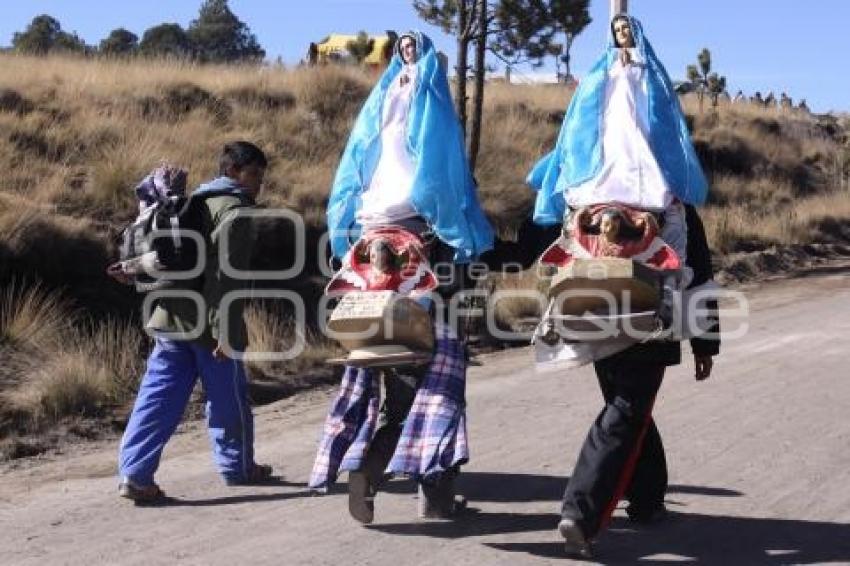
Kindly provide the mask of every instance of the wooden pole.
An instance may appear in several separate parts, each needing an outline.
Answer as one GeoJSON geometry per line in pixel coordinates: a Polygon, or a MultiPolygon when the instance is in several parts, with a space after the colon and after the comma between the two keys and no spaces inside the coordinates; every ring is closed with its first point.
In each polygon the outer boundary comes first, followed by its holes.
{"type": "Polygon", "coordinates": [[[620,13],[628,13],[628,0],[610,0],[611,14],[611,18],[620,13]]]}

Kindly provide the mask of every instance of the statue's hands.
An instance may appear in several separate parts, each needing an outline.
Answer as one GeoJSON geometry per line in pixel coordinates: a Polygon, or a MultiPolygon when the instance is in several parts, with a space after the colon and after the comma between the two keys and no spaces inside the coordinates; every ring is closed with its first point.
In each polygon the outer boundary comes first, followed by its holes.
{"type": "Polygon", "coordinates": [[[622,66],[626,67],[632,63],[632,59],[630,51],[628,48],[620,48],[619,51],[619,59],[622,65],[622,66]]]}

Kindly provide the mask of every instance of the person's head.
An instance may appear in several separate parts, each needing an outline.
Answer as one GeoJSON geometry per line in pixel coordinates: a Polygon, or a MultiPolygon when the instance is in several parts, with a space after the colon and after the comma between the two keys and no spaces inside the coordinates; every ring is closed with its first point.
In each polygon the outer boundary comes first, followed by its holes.
{"type": "Polygon", "coordinates": [[[250,142],[242,141],[236,141],[225,144],[219,160],[219,174],[233,179],[253,197],[258,196],[262,187],[265,171],[268,164],[266,156],[260,148],[250,142]]]}
{"type": "Polygon", "coordinates": [[[406,64],[411,64],[416,62],[417,52],[417,47],[415,37],[409,34],[403,34],[398,41],[398,51],[402,61],[406,64]]]}
{"type": "Polygon", "coordinates": [[[614,17],[611,23],[612,34],[613,34],[615,45],[620,48],[631,48],[635,47],[634,37],[631,23],[628,17],[622,14],[614,17]]]}

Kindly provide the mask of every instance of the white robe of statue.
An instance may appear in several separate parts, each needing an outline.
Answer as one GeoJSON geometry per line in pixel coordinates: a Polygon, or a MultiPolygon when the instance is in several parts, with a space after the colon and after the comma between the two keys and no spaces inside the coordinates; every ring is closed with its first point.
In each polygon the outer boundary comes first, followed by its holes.
{"type": "Polygon", "coordinates": [[[609,71],[606,87],[604,112],[602,124],[602,167],[594,178],[566,192],[567,201],[573,208],[606,202],[616,202],[647,210],[664,211],[674,199],[649,145],[648,100],[644,78],[645,68],[642,62],[634,59],[639,56],[637,50],[631,50],[633,63],[625,66],[617,59],[609,71]]]}
{"type": "Polygon", "coordinates": [[[362,204],[356,215],[358,222],[366,228],[391,224],[418,215],[411,202],[415,164],[407,148],[406,127],[416,80],[416,65],[405,65],[386,93],[382,110],[381,139],[381,153],[369,186],[362,194],[362,204]]]}
{"type": "Polygon", "coordinates": [[[684,206],[674,196],[663,175],[649,144],[648,99],[645,78],[645,67],[637,49],[629,49],[632,63],[624,66],[618,58],[609,70],[605,96],[605,107],[602,126],[602,168],[594,178],[566,192],[566,201],[573,208],[608,202],[616,202],[646,210],[664,213],[665,221],[660,236],[677,252],[684,264],[687,246],[684,206]]]}

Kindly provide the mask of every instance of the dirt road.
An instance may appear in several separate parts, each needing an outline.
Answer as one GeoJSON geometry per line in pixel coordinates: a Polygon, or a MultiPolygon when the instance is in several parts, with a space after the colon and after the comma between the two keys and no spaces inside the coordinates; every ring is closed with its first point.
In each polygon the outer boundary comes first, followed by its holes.
{"type": "MultiPolygon", "coordinates": [[[[272,486],[226,488],[214,473],[203,429],[194,425],[170,443],[157,479],[173,500],[166,506],[139,509],[116,496],[115,444],[94,445],[50,462],[3,470],[0,483],[0,563],[7,564],[439,564],[529,564],[564,563],[555,528],[559,498],[586,430],[601,405],[591,369],[559,374],[534,372],[527,349],[484,356],[482,366],[471,369],[468,392],[472,463],[464,469],[463,486],[473,510],[463,522],[417,522],[412,484],[397,480],[378,498],[376,524],[364,529],[347,516],[344,486],[327,497],[311,497],[304,488],[330,392],[312,392],[258,410],[258,460],[273,463],[285,479],[272,486]]],[[[672,483],[667,502],[672,514],[667,522],[645,529],[633,529],[619,510],[611,528],[598,542],[598,560],[608,563],[678,561],[727,564],[850,563],[850,270],[769,284],[749,292],[752,310],[746,337],[725,343],[710,381],[695,383],[689,353],[685,364],[669,371],[655,411],[667,450],[672,483]]]]}

